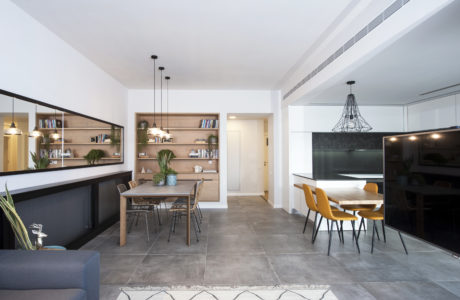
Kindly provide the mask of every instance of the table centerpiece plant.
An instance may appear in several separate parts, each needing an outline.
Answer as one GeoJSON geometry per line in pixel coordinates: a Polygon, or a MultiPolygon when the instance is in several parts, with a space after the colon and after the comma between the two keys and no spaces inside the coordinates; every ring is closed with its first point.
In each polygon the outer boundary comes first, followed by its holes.
{"type": "Polygon", "coordinates": [[[163,149],[157,153],[157,159],[160,171],[153,176],[153,180],[154,184],[159,185],[165,185],[165,181],[167,185],[176,185],[177,179],[177,172],[169,166],[172,159],[176,157],[172,151],[168,149],[163,149]]]}

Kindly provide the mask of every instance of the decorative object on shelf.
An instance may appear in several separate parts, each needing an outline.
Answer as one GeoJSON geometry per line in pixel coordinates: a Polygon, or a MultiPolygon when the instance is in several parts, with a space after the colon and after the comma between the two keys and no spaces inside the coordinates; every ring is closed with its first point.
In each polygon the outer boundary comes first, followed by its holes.
{"type": "Polygon", "coordinates": [[[147,174],[151,174],[154,172],[152,170],[148,168],[146,171],[147,174]]]}
{"type": "Polygon", "coordinates": [[[138,128],[141,129],[148,129],[148,122],[145,120],[143,120],[138,123],[138,128]]]}
{"type": "Polygon", "coordinates": [[[208,144],[207,139],[195,139],[195,144],[207,144],[207,142],[208,144]]]}
{"type": "Polygon", "coordinates": [[[151,128],[148,128],[148,133],[149,135],[158,136],[160,132],[160,129],[157,127],[155,115],[156,115],[156,59],[158,59],[158,56],[156,55],[152,55],[151,58],[153,59],[154,65],[154,87],[153,91],[154,113],[154,120],[151,128]]]}
{"type": "Polygon", "coordinates": [[[194,166],[194,171],[195,173],[199,173],[203,172],[203,168],[201,166],[197,165],[194,166]]]}
{"type": "Polygon", "coordinates": [[[65,149],[64,153],[62,153],[62,157],[65,158],[73,158],[73,154],[71,149],[70,148],[66,148],[68,149],[65,149]]]}
{"type": "Polygon", "coordinates": [[[204,170],[201,172],[206,173],[217,173],[217,170],[204,170]]]}
{"type": "Polygon", "coordinates": [[[12,97],[12,122],[9,128],[6,130],[5,131],[4,135],[22,135],[22,130],[16,127],[16,125],[14,121],[14,97],[12,97]]]}
{"type": "Polygon", "coordinates": [[[112,156],[110,157],[115,158],[121,158],[121,153],[117,152],[112,153],[112,156]]]}
{"type": "Polygon", "coordinates": [[[218,136],[212,134],[208,136],[208,147],[209,155],[205,158],[218,158],[218,136]]]}
{"type": "Polygon", "coordinates": [[[138,151],[142,150],[148,143],[149,142],[148,131],[149,129],[145,126],[143,126],[146,122],[148,125],[147,121],[143,120],[138,123],[137,135],[138,145],[138,151]]]}
{"type": "Polygon", "coordinates": [[[177,172],[171,168],[170,167],[170,161],[176,157],[174,153],[171,150],[167,149],[163,149],[157,153],[157,159],[160,170],[160,172],[154,175],[153,178],[154,183],[158,185],[164,185],[165,180],[167,175],[177,175],[177,172]]]}
{"type": "Polygon", "coordinates": [[[149,158],[149,157],[146,152],[139,152],[138,155],[139,158],[149,158]]]}
{"type": "MultiPolygon", "coordinates": [[[[43,135],[44,134],[40,131],[39,131],[37,126],[35,125],[33,129],[29,134],[29,137],[38,138],[38,137],[42,137],[43,135]]],[[[37,104],[35,104],[35,116],[37,116],[37,104]]]]}
{"type": "Polygon", "coordinates": [[[60,138],[60,136],[56,128],[58,128],[56,118],[56,108],[54,111],[54,121],[55,127],[53,128],[55,128],[53,133],[51,135],[51,139],[52,137],[55,141],[60,138]]]}
{"type": "Polygon", "coordinates": [[[121,133],[121,132],[120,128],[117,128],[113,125],[111,125],[110,142],[111,145],[116,147],[116,151],[120,151],[121,133]]]}
{"type": "Polygon", "coordinates": [[[10,193],[6,185],[5,186],[5,197],[0,193],[0,207],[3,211],[4,215],[9,222],[13,231],[19,247],[24,250],[35,250],[35,248],[30,240],[27,230],[17,212],[15,208],[14,202],[10,193]]]}
{"type": "Polygon", "coordinates": [[[95,165],[99,160],[105,156],[105,154],[103,150],[97,149],[93,149],[89,151],[87,155],[84,156],[84,159],[87,160],[88,164],[91,165],[95,165]]]}
{"type": "Polygon", "coordinates": [[[34,163],[34,169],[46,169],[50,163],[50,161],[47,154],[41,157],[35,153],[31,152],[30,151],[31,158],[34,163]]]}
{"type": "Polygon", "coordinates": [[[144,167],[142,167],[141,172],[143,174],[147,173],[146,172],[144,167]]]}
{"type": "Polygon", "coordinates": [[[36,234],[35,247],[37,249],[41,249],[43,246],[43,238],[47,237],[48,235],[42,231],[43,226],[42,224],[38,224],[34,223],[29,226],[32,230],[32,232],[35,236],[36,234]]]}
{"type": "Polygon", "coordinates": [[[336,124],[332,130],[334,132],[366,132],[372,130],[372,128],[364,119],[361,115],[356,101],[355,96],[352,92],[352,85],[355,84],[355,81],[348,81],[347,83],[350,88],[350,92],[347,97],[347,100],[343,109],[341,117],[337,124],[336,124]]]}

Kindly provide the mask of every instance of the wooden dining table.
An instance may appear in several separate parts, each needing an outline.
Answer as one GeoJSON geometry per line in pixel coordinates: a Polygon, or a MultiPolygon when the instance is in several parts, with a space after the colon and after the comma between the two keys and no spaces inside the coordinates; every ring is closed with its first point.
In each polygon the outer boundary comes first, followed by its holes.
{"type": "Polygon", "coordinates": [[[120,196],[120,246],[124,246],[126,243],[126,221],[127,199],[136,197],[149,198],[167,198],[182,197],[187,199],[187,205],[186,236],[186,242],[189,247],[190,245],[190,211],[191,207],[190,202],[196,181],[177,181],[177,185],[173,186],[157,186],[152,183],[154,182],[149,182],[141,184],[134,188],[122,193],[120,196]]]}
{"type": "MultiPolygon", "coordinates": [[[[384,201],[383,200],[383,194],[378,194],[372,193],[359,188],[353,187],[325,187],[321,189],[323,189],[326,193],[330,201],[335,203],[339,205],[367,205],[371,204],[378,205],[382,205],[384,201]]],[[[302,184],[294,184],[294,186],[298,188],[303,189],[302,184]]],[[[310,185],[309,185],[313,193],[315,193],[315,187],[310,185]]]]}

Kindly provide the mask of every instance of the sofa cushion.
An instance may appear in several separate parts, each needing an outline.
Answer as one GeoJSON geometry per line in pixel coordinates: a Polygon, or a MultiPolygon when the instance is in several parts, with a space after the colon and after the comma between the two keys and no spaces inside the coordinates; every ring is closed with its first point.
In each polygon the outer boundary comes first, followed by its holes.
{"type": "Polygon", "coordinates": [[[31,299],[38,300],[50,300],[54,299],[71,300],[85,300],[87,299],[85,291],[81,289],[35,289],[33,290],[0,290],[0,299],[17,300],[31,299]]]}

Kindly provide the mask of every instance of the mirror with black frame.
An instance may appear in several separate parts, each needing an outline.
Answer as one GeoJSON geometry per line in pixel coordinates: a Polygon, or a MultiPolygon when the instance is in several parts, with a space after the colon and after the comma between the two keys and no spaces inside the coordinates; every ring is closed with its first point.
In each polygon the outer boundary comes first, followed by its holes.
{"type": "Polygon", "coordinates": [[[53,106],[9,92],[0,90],[0,120],[3,126],[0,141],[0,175],[18,174],[27,172],[51,170],[62,168],[72,168],[123,163],[123,127],[118,125],[103,121],[64,109],[53,106]]]}

